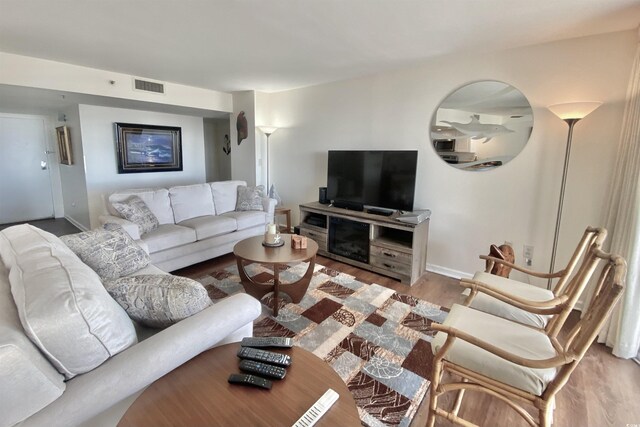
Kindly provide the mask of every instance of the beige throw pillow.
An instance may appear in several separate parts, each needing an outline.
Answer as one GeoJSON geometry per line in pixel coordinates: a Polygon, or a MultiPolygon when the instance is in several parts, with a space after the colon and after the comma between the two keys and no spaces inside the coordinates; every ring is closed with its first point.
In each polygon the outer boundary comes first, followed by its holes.
{"type": "Polygon", "coordinates": [[[112,205],[115,210],[125,219],[134,223],[139,226],[140,234],[146,233],[155,229],[159,226],[158,218],[153,214],[146,204],[140,197],[134,195],[121,202],[113,202],[112,205]]]}
{"type": "Polygon", "coordinates": [[[170,275],[137,275],[103,282],[105,287],[109,293],[124,309],[133,320],[150,327],[163,328],[191,316],[213,304],[206,290],[200,283],[188,278],[170,275]]]}
{"type": "Polygon", "coordinates": [[[122,227],[116,224],[106,224],[104,229],[97,229],[85,232],[64,236],[60,238],[82,261],[90,267],[103,279],[115,279],[135,272],[147,266],[150,261],[150,257],[130,236],[122,227]]]}
{"type": "Polygon", "coordinates": [[[258,186],[237,186],[237,194],[236,211],[263,211],[262,199],[265,192],[263,184],[258,186]]]}

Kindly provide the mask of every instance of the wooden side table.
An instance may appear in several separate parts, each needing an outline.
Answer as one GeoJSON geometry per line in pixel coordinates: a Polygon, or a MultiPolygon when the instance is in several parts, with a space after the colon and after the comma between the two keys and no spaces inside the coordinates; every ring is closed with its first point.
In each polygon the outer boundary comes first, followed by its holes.
{"type": "Polygon", "coordinates": [[[234,247],[233,252],[236,258],[238,270],[242,285],[248,294],[258,299],[273,291],[273,316],[278,317],[278,301],[280,292],[288,294],[295,303],[300,302],[307,290],[314,272],[315,258],[318,248],[317,243],[308,238],[308,247],[304,249],[292,249],[291,244],[291,234],[281,234],[284,246],[278,247],[266,247],[261,244],[264,240],[264,236],[257,236],[245,239],[237,243],[234,247]],[[280,265],[289,263],[310,261],[307,271],[297,282],[282,284],[279,279],[280,265]],[[274,271],[273,282],[261,283],[248,276],[245,270],[245,266],[252,263],[271,265],[274,271]]]}
{"type": "MultiPolygon", "coordinates": [[[[279,215],[285,215],[286,219],[286,229],[279,229],[279,232],[291,233],[291,210],[290,208],[282,207],[276,207],[274,213],[274,217],[276,217],[279,215]]],[[[275,222],[275,218],[274,219],[275,222]]]]}

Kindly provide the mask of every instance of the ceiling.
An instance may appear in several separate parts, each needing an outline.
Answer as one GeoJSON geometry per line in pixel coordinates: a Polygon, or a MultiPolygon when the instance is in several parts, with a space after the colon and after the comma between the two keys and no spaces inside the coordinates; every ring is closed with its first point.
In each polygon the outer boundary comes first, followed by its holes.
{"type": "Polygon", "coordinates": [[[206,0],[0,0],[0,51],[41,58],[220,91],[255,90],[273,92],[368,75],[417,64],[444,54],[498,50],[562,39],[636,28],[640,20],[640,0],[255,0],[236,1],[206,0]]]}

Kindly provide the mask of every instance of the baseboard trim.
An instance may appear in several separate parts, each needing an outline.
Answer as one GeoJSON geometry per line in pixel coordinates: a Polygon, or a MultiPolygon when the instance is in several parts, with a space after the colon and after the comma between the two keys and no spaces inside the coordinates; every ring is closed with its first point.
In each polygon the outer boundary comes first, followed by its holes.
{"type": "Polygon", "coordinates": [[[78,228],[83,231],[88,231],[88,229],[83,225],[78,222],[72,218],[67,216],[63,217],[72,224],[78,228]]]}
{"type": "Polygon", "coordinates": [[[432,264],[427,263],[426,270],[431,272],[458,279],[466,278],[470,279],[474,276],[468,273],[448,268],[432,264]]]}

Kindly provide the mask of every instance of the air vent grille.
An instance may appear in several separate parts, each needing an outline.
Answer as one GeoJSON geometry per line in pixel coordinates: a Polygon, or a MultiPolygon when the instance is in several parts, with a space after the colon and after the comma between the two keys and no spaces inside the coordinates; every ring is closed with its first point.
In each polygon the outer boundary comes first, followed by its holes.
{"type": "Polygon", "coordinates": [[[134,79],[135,89],[149,92],[160,93],[164,94],[164,84],[155,82],[136,79],[134,79]]]}

